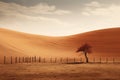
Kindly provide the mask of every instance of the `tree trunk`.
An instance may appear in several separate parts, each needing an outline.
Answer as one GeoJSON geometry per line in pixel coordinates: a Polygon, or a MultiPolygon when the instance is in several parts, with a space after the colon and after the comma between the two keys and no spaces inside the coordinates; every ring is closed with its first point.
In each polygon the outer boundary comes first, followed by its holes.
{"type": "Polygon", "coordinates": [[[89,62],[86,51],[84,54],[85,54],[86,63],[88,63],[89,62]]]}

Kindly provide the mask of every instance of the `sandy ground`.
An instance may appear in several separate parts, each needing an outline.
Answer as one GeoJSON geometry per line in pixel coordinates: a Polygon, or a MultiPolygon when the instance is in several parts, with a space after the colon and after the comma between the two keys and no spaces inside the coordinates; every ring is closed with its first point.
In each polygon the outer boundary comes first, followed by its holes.
{"type": "Polygon", "coordinates": [[[34,64],[36,63],[32,64],[7,64],[3,65],[5,64],[0,64],[0,80],[120,80],[120,64],[58,64],[42,63],[36,64],[38,63],[34,64]]]}

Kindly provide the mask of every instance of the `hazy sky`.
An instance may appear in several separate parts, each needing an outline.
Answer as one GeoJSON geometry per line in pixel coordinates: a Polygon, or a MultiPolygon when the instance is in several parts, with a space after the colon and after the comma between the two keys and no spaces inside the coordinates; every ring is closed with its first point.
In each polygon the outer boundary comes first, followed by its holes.
{"type": "Polygon", "coordinates": [[[120,25],[120,0],[0,0],[0,27],[2,28],[6,28],[15,30],[29,33],[45,35],[56,36],[61,36],[75,34],[84,32],[89,31],[106,28],[119,27],[120,25]]]}

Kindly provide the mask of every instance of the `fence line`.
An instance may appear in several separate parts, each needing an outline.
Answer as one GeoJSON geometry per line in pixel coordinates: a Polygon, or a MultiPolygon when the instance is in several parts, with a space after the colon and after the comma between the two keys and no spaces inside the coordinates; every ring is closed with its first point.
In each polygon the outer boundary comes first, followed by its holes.
{"type": "MultiPolygon", "coordinates": [[[[84,63],[85,62],[85,58],[79,57],[81,58],[72,58],[66,57],[68,58],[61,58],[63,57],[59,58],[43,58],[35,56],[33,57],[15,57],[11,56],[11,57],[4,56],[3,59],[4,57],[3,62],[3,64],[10,64],[25,63],[84,63]]],[[[109,57],[111,58],[105,57],[94,58],[96,57],[92,58],[89,58],[89,63],[120,63],[120,58],[118,57],[116,58],[112,57],[114,58],[109,57]]]]}

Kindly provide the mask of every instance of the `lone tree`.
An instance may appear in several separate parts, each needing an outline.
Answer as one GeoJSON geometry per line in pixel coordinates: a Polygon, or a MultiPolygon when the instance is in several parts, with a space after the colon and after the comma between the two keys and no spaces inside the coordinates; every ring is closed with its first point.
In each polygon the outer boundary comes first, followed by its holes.
{"type": "Polygon", "coordinates": [[[91,53],[91,49],[92,47],[88,44],[86,43],[84,44],[80,47],[79,47],[77,51],[76,50],[77,53],[80,52],[84,53],[86,61],[87,64],[89,62],[88,57],[88,55],[86,54],[91,53]]]}

